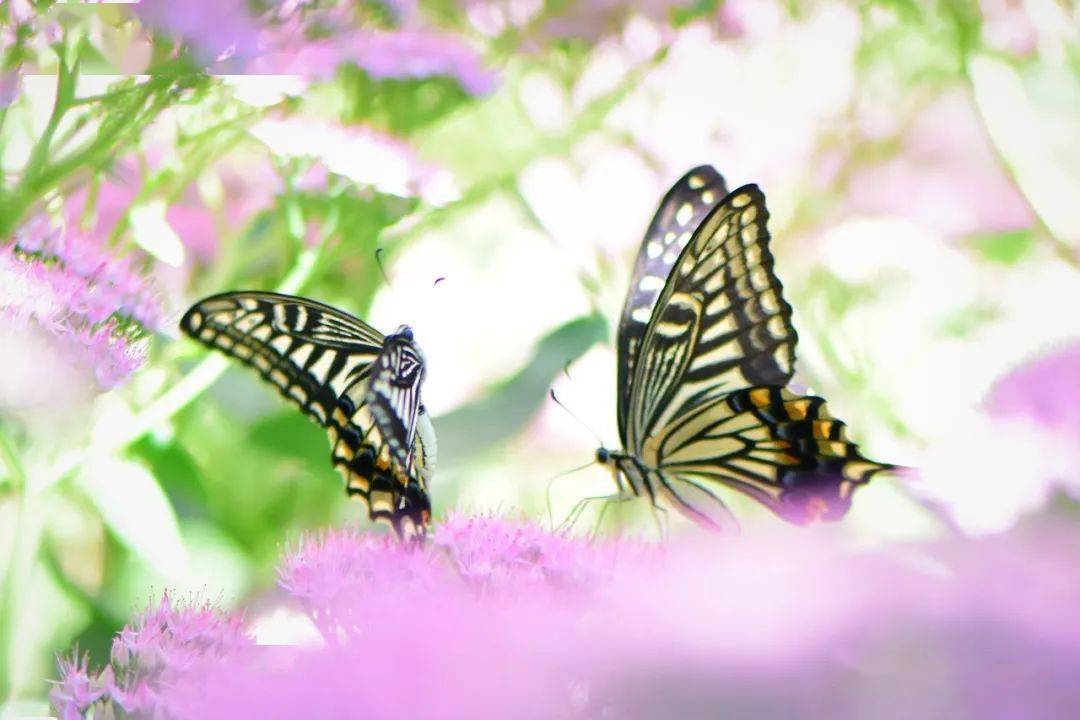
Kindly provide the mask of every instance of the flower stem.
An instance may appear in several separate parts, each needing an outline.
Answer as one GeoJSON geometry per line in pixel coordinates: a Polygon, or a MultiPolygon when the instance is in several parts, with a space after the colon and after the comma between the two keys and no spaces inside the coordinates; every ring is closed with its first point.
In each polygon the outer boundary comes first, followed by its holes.
{"type": "Polygon", "coordinates": [[[18,503],[13,531],[13,542],[12,551],[2,576],[2,593],[0,597],[0,696],[7,702],[11,701],[17,688],[12,671],[23,666],[25,658],[16,657],[20,643],[20,633],[23,605],[22,599],[31,597],[29,587],[44,524],[42,514],[39,510],[36,489],[25,471],[13,445],[5,433],[0,429],[0,457],[14,481],[18,495],[18,503]]]}

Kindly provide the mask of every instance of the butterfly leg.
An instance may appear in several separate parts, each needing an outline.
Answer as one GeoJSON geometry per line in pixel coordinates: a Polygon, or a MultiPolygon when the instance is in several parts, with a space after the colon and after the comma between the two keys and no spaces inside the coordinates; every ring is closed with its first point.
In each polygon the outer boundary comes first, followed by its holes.
{"type": "Polygon", "coordinates": [[[651,513],[658,530],[660,541],[666,541],[669,536],[669,517],[666,509],[652,502],[651,507],[651,513]]]}
{"type": "Polygon", "coordinates": [[[604,502],[598,515],[591,537],[595,540],[602,526],[605,515],[610,507],[629,501],[637,499],[637,497],[629,494],[618,494],[604,497],[604,502]]]}
{"type": "Polygon", "coordinates": [[[566,531],[572,529],[586,509],[594,502],[601,501],[605,501],[610,502],[613,498],[620,497],[616,495],[602,495],[598,496],[589,496],[581,498],[573,507],[559,527],[559,531],[566,531]]]}

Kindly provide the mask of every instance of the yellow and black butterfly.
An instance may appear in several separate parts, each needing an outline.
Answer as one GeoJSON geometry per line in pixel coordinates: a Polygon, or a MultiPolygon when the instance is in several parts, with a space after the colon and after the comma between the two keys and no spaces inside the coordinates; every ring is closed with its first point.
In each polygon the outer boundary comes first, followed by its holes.
{"type": "Polygon", "coordinates": [[[619,326],[617,346],[618,424],[624,452],[597,450],[597,460],[612,469],[620,494],[645,495],[657,506],[663,501],[704,526],[719,527],[730,519],[726,507],[713,490],[722,485],[754,498],[788,521],[799,524],[838,519],[849,509],[853,489],[893,466],[865,459],[845,434],[845,423],[830,418],[822,398],[796,395],[785,388],[793,374],[797,337],[768,246],[767,213],[763,193],[753,184],[729,192],[721,175],[707,165],[688,171],[664,197],[648,229],[638,255],[619,326]]]}
{"type": "Polygon", "coordinates": [[[407,325],[386,337],[357,318],[319,302],[276,293],[241,291],[210,296],[191,306],[179,324],[187,335],[252,367],[307,414],[327,429],[332,447],[332,462],[345,478],[347,491],[364,502],[372,520],[389,523],[402,540],[423,539],[431,517],[427,486],[434,469],[436,449],[433,427],[419,397],[426,369],[424,358],[407,325]]]}

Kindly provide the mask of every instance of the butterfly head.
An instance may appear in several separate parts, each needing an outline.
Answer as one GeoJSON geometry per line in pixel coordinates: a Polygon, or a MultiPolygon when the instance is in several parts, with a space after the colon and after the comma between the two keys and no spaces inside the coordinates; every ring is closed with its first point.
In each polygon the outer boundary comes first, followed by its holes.
{"type": "Polygon", "coordinates": [[[388,337],[388,340],[392,338],[399,338],[403,340],[411,341],[414,340],[414,336],[412,328],[407,325],[401,325],[393,334],[388,337]]]}
{"type": "Polygon", "coordinates": [[[609,450],[602,446],[596,450],[596,462],[602,465],[608,465],[613,462],[612,454],[609,450]]]}

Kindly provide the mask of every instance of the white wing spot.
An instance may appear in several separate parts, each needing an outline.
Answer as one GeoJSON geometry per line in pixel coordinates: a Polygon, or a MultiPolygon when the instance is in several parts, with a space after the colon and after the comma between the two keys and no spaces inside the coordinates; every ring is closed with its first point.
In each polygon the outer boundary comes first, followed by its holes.
{"type": "Polygon", "coordinates": [[[193,313],[189,319],[189,324],[193,330],[197,330],[201,327],[203,320],[201,313],[193,313]]]}
{"type": "Polygon", "coordinates": [[[685,226],[689,223],[693,216],[693,207],[691,203],[687,202],[682,204],[677,211],[675,217],[676,222],[681,226],[685,226]]]}
{"type": "Polygon", "coordinates": [[[646,254],[650,259],[654,259],[660,256],[663,252],[663,246],[659,243],[655,241],[649,241],[646,246],[646,254]]]}
{"type": "Polygon", "coordinates": [[[643,324],[647,324],[651,318],[651,308],[647,307],[637,307],[631,313],[631,318],[635,321],[643,324]]]}
{"type": "Polygon", "coordinates": [[[664,280],[656,276],[650,275],[646,275],[641,278],[638,285],[640,290],[648,292],[649,291],[661,290],[664,286],[664,280]]]}
{"type": "Polygon", "coordinates": [[[716,199],[715,193],[711,190],[705,190],[701,195],[701,199],[704,204],[709,205],[713,204],[716,199]]]}
{"type": "Polygon", "coordinates": [[[695,190],[703,187],[705,183],[704,178],[696,174],[692,175],[688,178],[688,185],[690,189],[695,190]]]}

